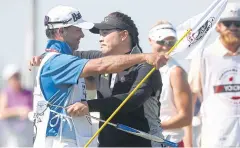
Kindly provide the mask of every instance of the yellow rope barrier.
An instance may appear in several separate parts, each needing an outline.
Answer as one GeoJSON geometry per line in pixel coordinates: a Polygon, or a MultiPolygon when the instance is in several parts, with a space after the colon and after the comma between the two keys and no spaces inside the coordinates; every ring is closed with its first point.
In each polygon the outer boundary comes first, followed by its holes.
{"type": "MultiPolygon", "coordinates": [[[[156,70],[155,66],[141,81],[132,91],[126,98],[118,107],[105,122],[96,132],[92,138],[91,136],[91,139],[85,144],[84,148],[88,147],[89,145],[94,139],[103,129],[110,121],[117,113],[125,104],[133,95],[146,80],[147,79],[148,79],[151,74],[156,70]]],[[[168,56],[176,47],[191,31],[191,29],[189,29],[175,44],[167,53],[168,56]]]]}

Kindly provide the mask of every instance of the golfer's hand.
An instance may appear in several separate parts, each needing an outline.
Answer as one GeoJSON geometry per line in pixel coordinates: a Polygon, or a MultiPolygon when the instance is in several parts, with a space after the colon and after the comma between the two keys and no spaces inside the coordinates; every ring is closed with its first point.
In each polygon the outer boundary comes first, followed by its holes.
{"type": "Polygon", "coordinates": [[[74,103],[74,104],[67,107],[67,113],[71,116],[83,116],[89,114],[89,110],[87,102],[78,102],[74,103]]]}
{"type": "Polygon", "coordinates": [[[168,56],[163,54],[156,53],[152,53],[150,54],[146,54],[145,58],[147,63],[154,66],[154,68],[155,66],[157,70],[158,69],[166,64],[168,60],[168,56]]]}
{"type": "Polygon", "coordinates": [[[41,56],[36,56],[32,57],[32,58],[29,62],[29,68],[30,72],[32,68],[34,66],[39,66],[41,63],[41,59],[42,61],[41,56]]]}

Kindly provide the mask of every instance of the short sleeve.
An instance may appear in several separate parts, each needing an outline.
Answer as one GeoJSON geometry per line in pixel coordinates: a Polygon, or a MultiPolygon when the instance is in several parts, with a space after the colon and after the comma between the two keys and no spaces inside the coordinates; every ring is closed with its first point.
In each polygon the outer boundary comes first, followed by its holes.
{"type": "Polygon", "coordinates": [[[51,73],[51,77],[53,82],[57,85],[62,84],[77,84],[78,82],[78,80],[84,68],[84,67],[88,61],[87,59],[81,59],[77,57],[70,55],[61,54],[57,55],[51,59],[49,67],[49,73],[51,73]]]}

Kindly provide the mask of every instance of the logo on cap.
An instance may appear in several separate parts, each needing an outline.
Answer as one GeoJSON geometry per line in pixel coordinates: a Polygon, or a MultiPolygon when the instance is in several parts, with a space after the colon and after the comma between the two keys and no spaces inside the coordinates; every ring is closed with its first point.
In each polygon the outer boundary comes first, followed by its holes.
{"type": "Polygon", "coordinates": [[[109,20],[108,16],[107,18],[106,16],[104,19],[104,22],[108,22],[109,20]]]}
{"type": "Polygon", "coordinates": [[[80,17],[82,17],[80,13],[78,12],[77,14],[73,13],[72,15],[74,23],[75,22],[80,19],[82,18],[80,17]]]}
{"type": "Polygon", "coordinates": [[[47,16],[45,16],[44,21],[44,25],[47,26],[49,22],[50,18],[47,16]]]}

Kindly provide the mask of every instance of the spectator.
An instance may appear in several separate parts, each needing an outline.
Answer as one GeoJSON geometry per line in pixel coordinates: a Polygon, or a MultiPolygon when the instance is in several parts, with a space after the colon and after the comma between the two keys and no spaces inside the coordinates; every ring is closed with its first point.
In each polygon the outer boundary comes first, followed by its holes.
{"type": "MultiPolygon", "coordinates": [[[[7,141],[11,138],[15,138],[17,141],[17,146],[32,146],[30,143],[32,142],[31,139],[29,143],[29,138],[32,138],[31,134],[29,134],[33,132],[29,129],[31,128],[30,121],[28,121],[27,116],[28,118],[28,114],[32,109],[32,92],[27,90],[22,87],[21,82],[21,77],[20,70],[17,66],[13,65],[9,65],[4,68],[3,73],[3,79],[7,82],[7,86],[3,90],[1,93],[0,100],[0,117],[2,126],[1,127],[4,132],[0,132],[3,134],[4,133],[8,135],[1,136],[4,141],[5,142],[9,142],[7,141]],[[23,136],[22,133],[25,133],[26,136],[23,136]],[[7,139],[3,139],[5,137],[7,139]]],[[[4,144],[6,146],[7,143],[4,144]]]]}
{"type": "MultiPolygon", "coordinates": [[[[160,112],[161,126],[163,128],[163,132],[164,136],[168,138],[170,141],[178,143],[179,147],[183,147],[183,141],[184,132],[182,128],[190,124],[192,119],[191,93],[188,83],[187,79],[187,75],[183,68],[172,58],[168,62],[164,67],[160,68],[160,72],[162,77],[163,83],[162,93],[160,98],[161,106],[160,112]]],[[[154,52],[164,53],[168,52],[171,48],[176,43],[177,39],[176,35],[176,31],[172,24],[164,20],[162,20],[157,22],[154,26],[149,32],[149,41],[151,45],[154,52]]]]}
{"type": "Polygon", "coordinates": [[[201,134],[201,147],[240,147],[240,132],[239,119],[240,115],[239,110],[239,99],[240,94],[239,85],[239,72],[240,62],[239,58],[240,48],[240,5],[233,3],[229,3],[227,6],[218,23],[216,29],[220,35],[213,44],[206,48],[204,54],[199,58],[194,58],[192,61],[189,76],[189,81],[192,91],[194,94],[194,103],[196,100],[197,96],[201,98],[202,103],[200,112],[201,112],[202,125],[201,134]]]}

